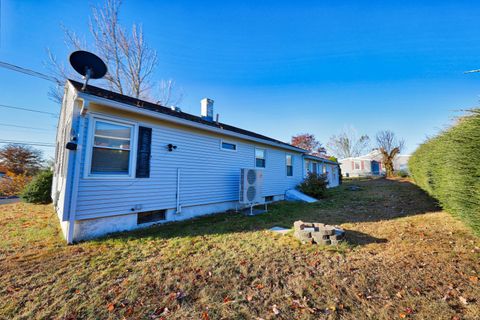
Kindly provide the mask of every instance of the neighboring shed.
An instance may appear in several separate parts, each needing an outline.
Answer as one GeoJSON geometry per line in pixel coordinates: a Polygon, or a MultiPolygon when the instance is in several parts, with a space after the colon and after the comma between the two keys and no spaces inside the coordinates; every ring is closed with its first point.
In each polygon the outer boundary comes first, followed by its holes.
{"type": "MultiPolygon", "coordinates": [[[[346,158],[339,160],[340,165],[341,169],[342,175],[346,177],[357,177],[380,176],[385,174],[385,170],[384,166],[382,162],[382,157],[379,151],[374,150],[369,153],[363,156],[346,158]]],[[[408,171],[408,160],[410,157],[410,155],[397,155],[394,160],[394,170],[396,171],[403,170],[408,171]]]]}

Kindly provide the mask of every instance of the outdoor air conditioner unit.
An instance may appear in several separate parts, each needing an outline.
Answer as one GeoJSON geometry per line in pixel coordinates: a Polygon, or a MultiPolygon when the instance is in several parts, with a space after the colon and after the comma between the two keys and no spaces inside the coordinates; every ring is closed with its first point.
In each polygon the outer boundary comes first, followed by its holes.
{"type": "Polygon", "coordinates": [[[254,169],[241,169],[240,184],[240,203],[244,204],[253,205],[259,203],[263,203],[262,193],[263,177],[263,171],[254,169]]]}

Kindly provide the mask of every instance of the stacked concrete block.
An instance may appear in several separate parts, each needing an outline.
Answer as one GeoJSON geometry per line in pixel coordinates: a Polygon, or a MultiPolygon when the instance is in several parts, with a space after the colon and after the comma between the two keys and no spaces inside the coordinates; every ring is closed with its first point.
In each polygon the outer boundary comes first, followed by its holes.
{"type": "Polygon", "coordinates": [[[312,243],[322,245],[335,245],[339,243],[344,240],[345,236],[345,231],[338,227],[324,224],[320,223],[312,223],[300,221],[296,221],[294,224],[294,236],[298,239],[303,243],[312,243]]]}

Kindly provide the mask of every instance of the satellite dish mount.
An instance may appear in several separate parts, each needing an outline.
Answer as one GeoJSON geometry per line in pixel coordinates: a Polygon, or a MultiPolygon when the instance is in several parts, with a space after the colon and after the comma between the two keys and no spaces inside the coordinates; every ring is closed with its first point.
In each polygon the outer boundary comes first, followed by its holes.
{"type": "Polygon", "coordinates": [[[99,57],[92,53],[85,51],[76,51],[71,54],[69,58],[71,66],[75,69],[75,71],[84,77],[85,81],[81,91],[85,90],[90,79],[98,79],[104,77],[107,72],[107,67],[105,63],[99,57]]]}

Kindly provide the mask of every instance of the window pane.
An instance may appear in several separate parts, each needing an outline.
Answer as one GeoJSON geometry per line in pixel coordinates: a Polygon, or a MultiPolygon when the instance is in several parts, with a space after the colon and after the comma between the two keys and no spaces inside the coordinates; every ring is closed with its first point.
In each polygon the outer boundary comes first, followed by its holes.
{"type": "Polygon", "coordinates": [[[264,168],[265,166],[265,159],[256,159],[256,167],[259,167],[264,168]]]}
{"type": "Polygon", "coordinates": [[[236,145],[231,143],[223,142],[222,143],[222,147],[223,149],[232,150],[236,150],[236,145]]]}
{"type": "Polygon", "coordinates": [[[118,125],[100,121],[96,121],[95,130],[95,136],[99,136],[111,138],[117,138],[129,140],[131,135],[131,127],[129,126],[118,125]]]}
{"type": "Polygon", "coordinates": [[[289,166],[293,165],[292,164],[292,156],[290,155],[286,155],[286,164],[289,166]]]}
{"type": "Polygon", "coordinates": [[[293,166],[287,166],[287,176],[293,176],[293,166]]]}
{"type": "Polygon", "coordinates": [[[317,163],[312,163],[312,171],[315,175],[317,172],[317,163]]]}
{"type": "Polygon", "coordinates": [[[114,138],[98,136],[95,136],[94,143],[95,146],[103,147],[101,146],[107,147],[123,149],[125,149],[129,150],[130,148],[130,140],[127,140],[119,138],[114,138]]]}
{"type": "Polygon", "coordinates": [[[92,158],[91,173],[102,174],[124,174],[128,175],[129,171],[129,161],[130,151],[109,149],[100,148],[94,147],[93,150],[92,158]]]}
{"type": "Polygon", "coordinates": [[[255,149],[255,157],[258,159],[264,159],[265,157],[265,150],[263,149],[255,149]]]}

